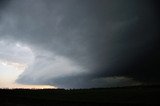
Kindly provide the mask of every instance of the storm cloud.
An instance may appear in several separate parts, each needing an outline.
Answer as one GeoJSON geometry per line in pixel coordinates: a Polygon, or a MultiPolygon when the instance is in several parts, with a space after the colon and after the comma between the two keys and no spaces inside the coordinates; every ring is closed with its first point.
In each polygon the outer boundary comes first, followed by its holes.
{"type": "Polygon", "coordinates": [[[160,58],[159,43],[159,19],[157,2],[150,0],[141,0],[143,1],[135,0],[131,1],[125,0],[55,0],[8,0],[7,2],[1,1],[1,5],[4,5],[0,9],[0,39],[3,41],[16,43],[19,42],[25,45],[31,49],[34,55],[34,60],[32,64],[29,64],[22,74],[17,78],[16,82],[24,84],[47,84],[54,85],[58,87],[71,88],[96,87],[115,86],[115,85],[119,86],[134,85],[144,83],[156,83],[160,81],[158,77],[160,75],[158,63],[160,58]]]}

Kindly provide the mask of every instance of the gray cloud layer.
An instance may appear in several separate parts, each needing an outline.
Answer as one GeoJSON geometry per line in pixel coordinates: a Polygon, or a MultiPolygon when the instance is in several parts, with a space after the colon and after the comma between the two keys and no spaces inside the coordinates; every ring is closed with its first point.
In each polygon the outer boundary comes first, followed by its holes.
{"type": "MultiPolygon", "coordinates": [[[[99,86],[95,83],[90,82],[95,79],[102,79],[111,76],[124,76],[133,77],[135,80],[144,79],[149,75],[144,73],[144,68],[135,64],[139,59],[142,60],[147,57],[148,62],[157,51],[159,54],[158,47],[158,25],[159,21],[157,22],[159,16],[157,14],[156,7],[153,8],[154,3],[150,1],[140,1],[136,0],[132,1],[120,0],[81,0],[13,0],[8,2],[1,10],[0,27],[0,39],[6,39],[21,42],[29,46],[33,51],[35,55],[35,62],[21,74],[17,80],[20,83],[43,84],[51,84],[62,87],[90,87],[99,86]],[[150,53],[152,57],[149,57],[150,53]]],[[[142,62],[142,65],[149,64],[150,66],[150,62],[146,63],[142,62]]],[[[151,71],[147,71],[149,74],[151,71]]],[[[128,81],[127,77],[125,81],[128,81]]],[[[156,70],[155,72],[159,74],[156,70]]],[[[127,83],[123,80],[124,83],[127,83]]],[[[102,83],[104,83],[103,79],[102,83]]]]}

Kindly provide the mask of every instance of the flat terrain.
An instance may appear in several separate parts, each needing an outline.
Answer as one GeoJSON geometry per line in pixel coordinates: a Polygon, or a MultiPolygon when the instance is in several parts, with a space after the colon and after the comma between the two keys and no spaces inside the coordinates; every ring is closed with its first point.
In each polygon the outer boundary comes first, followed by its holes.
{"type": "Polygon", "coordinates": [[[43,89],[39,90],[19,89],[1,89],[0,92],[0,106],[46,106],[50,105],[59,106],[69,105],[71,106],[76,105],[85,106],[89,106],[93,105],[98,106],[103,106],[122,105],[130,106],[135,105],[160,105],[160,86],[138,86],[134,87],[127,87],[111,88],[107,88],[87,89],[74,89],[70,90],[60,89],[43,89]]]}

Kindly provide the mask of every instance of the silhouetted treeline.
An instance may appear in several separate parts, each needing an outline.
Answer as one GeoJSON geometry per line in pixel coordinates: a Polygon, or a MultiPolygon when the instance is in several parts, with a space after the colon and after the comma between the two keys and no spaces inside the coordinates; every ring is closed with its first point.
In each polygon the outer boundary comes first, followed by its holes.
{"type": "Polygon", "coordinates": [[[0,89],[0,106],[7,105],[12,105],[27,106],[38,105],[36,106],[55,105],[61,106],[68,105],[72,106],[75,105],[79,105],[83,106],[94,105],[98,106],[103,105],[101,106],[108,105],[156,105],[160,105],[160,86],[158,85],[145,85],[141,86],[124,87],[106,88],[101,88],[81,89],[0,89]]]}

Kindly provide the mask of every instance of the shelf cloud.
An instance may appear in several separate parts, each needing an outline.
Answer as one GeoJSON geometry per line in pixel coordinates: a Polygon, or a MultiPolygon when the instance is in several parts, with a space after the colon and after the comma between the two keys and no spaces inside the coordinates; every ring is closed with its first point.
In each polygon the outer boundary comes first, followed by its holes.
{"type": "Polygon", "coordinates": [[[27,65],[23,72],[16,78],[16,83],[27,84],[43,84],[52,85],[57,87],[72,88],[101,87],[134,85],[146,83],[159,83],[160,80],[158,76],[160,75],[158,63],[160,58],[159,43],[159,23],[158,6],[156,5],[156,1],[148,0],[143,1],[136,0],[132,1],[120,0],[64,0],[4,0],[0,2],[0,42],[1,40],[0,60],[15,61],[20,64],[24,63],[27,65]],[[9,48],[1,47],[3,42],[9,48]],[[16,51],[14,57],[11,52],[16,51]],[[18,47],[23,48],[23,50],[17,49],[18,47]]]}

